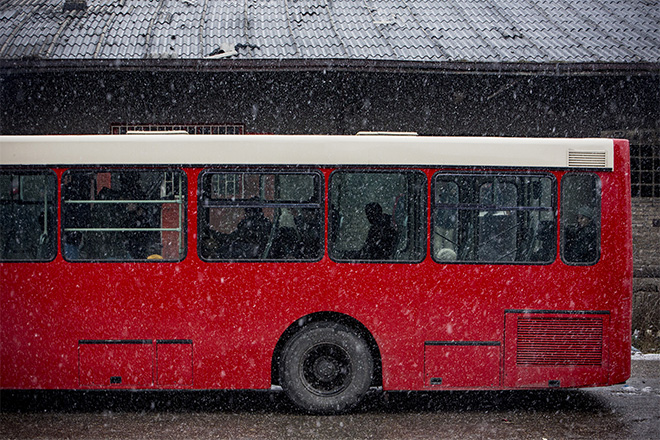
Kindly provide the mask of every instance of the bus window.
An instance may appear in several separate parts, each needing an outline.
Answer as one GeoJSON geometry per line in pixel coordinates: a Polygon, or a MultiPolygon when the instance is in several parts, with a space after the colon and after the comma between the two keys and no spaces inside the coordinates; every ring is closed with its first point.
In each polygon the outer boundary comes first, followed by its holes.
{"type": "Polygon", "coordinates": [[[433,258],[439,262],[524,263],[548,263],[554,260],[556,251],[555,186],[554,177],[547,175],[518,175],[452,174],[438,173],[435,178],[434,184],[433,233],[431,239],[433,258]]]}
{"type": "Polygon", "coordinates": [[[52,172],[11,171],[0,173],[0,261],[49,261],[55,258],[56,252],[57,234],[56,230],[57,216],[56,194],[57,190],[56,177],[52,172]]]}
{"type": "Polygon", "coordinates": [[[562,180],[561,218],[562,222],[562,259],[569,264],[593,264],[597,262],[600,256],[601,201],[601,182],[596,174],[586,174],[572,173],[564,176],[562,180]]]}
{"type": "Polygon", "coordinates": [[[62,177],[62,221],[63,225],[62,244],[64,258],[69,261],[177,261],[185,257],[185,174],[180,171],[164,170],[149,171],[145,170],[78,171],[69,170],[62,177]]]}
{"type": "MultiPolygon", "coordinates": [[[[518,211],[506,209],[491,210],[487,209],[479,212],[478,221],[478,235],[477,260],[482,261],[515,261],[517,242],[517,223],[518,211]]],[[[517,205],[518,195],[515,183],[495,179],[491,182],[482,183],[479,187],[479,194],[478,198],[480,206],[512,207],[517,205]]]]}
{"type": "Polygon", "coordinates": [[[205,172],[200,179],[201,187],[199,225],[200,243],[199,252],[202,259],[208,261],[258,261],[262,260],[277,261],[313,261],[321,258],[323,251],[323,213],[321,199],[321,175],[317,173],[257,172],[205,172]]]}
{"type": "Polygon", "coordinates": [[[422,173],[411,171],[387,172],[367,172],[337,171],[332,174],[330,185],[330,223],[329,238],[330,256],[337,261],[385,261],[418,262],[424,259],[426,238],[426,179],[422,173]]]}
{"type": "Polygon", "coordinates": [[[442,261],[449,260],[456,260],[458,224],[458,186],[455,182],[447,181],[436,181],[435,192],[435,214],[433,219],[432,232],[432,248],[434,253],[435,259],[442,261]]]}

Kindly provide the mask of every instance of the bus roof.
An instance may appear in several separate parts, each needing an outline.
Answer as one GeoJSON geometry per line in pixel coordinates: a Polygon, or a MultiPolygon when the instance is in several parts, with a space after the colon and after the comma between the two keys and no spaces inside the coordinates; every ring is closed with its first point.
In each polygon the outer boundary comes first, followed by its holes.
{"type": "Polygon", "coordinates": [[[399,165],[428,167],[443,166],[550,168],[574,168],[613,169],[613,140],[600,138],[586,139],[544,138],[386,136],[388,135],[359,136],[291,135],[182,135],[163,134],[129,135],[61,135],[39,136],[0,136],[0,164],[16,166],[31,165],[47,166],[96,165],[365,165],[395,166],[399,165]]]}

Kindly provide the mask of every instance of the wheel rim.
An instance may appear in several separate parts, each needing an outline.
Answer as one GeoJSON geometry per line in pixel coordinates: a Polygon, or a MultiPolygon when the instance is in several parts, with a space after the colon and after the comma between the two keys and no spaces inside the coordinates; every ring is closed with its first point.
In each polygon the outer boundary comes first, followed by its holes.
{"type": "Polygon", "coordinates": [[[327,396],[337,394],[341,392],[349,386],[352,376],[351,359],[348,353],[341,347],[334,344],[325,343],[312,346],[301,359],[301,375],[305,386],[308,390],[317,395],[327,396]]]}

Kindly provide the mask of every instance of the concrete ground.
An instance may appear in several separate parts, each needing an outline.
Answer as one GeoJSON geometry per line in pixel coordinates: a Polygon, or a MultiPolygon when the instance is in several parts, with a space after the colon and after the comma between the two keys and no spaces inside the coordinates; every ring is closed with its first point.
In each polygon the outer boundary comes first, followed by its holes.
{"type": "Polygon", "coordinates": [[[632,360],[632,377],[626,384],[596,389],[498,392],[372,392],[352,414],[332,416],[312,416],[299,413],[287,403],[281,393],[269,391],[227,392],[157,392],[39,393],[27,395],[3,395],[0,417],[0,438],[5,439],[420,439],[461,439],[660,439],[660,356],[647,358],[639,357],[632,360]]]}

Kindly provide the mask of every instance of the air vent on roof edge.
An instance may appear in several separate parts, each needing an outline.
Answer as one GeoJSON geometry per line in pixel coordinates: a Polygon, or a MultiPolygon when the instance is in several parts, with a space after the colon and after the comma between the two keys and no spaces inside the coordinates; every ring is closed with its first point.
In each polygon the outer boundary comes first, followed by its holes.
{"type": "Polygon", "coordinates": [[[568,150],[568,167],[591,168],[607,168],[607,155],[606,151],[590,151],[568,150]]]}

